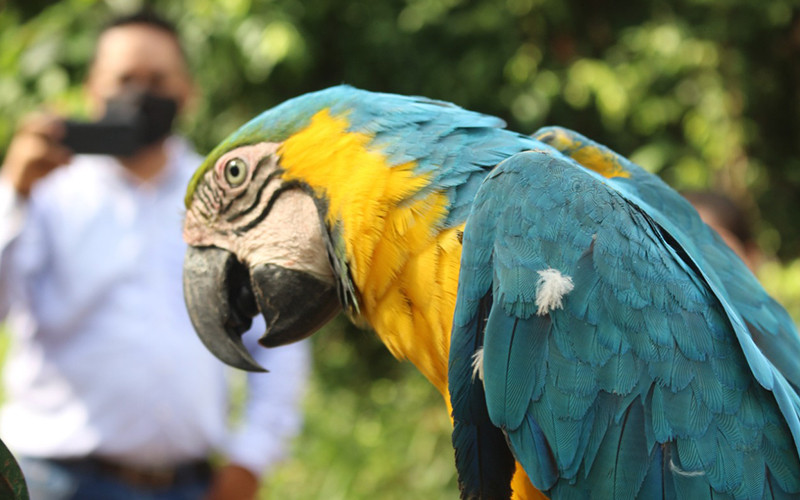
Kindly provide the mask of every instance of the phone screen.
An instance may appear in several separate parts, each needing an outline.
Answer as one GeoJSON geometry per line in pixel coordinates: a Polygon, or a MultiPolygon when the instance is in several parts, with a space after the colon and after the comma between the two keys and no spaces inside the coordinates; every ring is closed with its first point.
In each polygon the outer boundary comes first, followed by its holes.
{"type": "Polygon", "coordinates": [[[66,132],[61,142],[74,152],[81,154],[103,154],[117,156],[129,156],[136,152],[139,146],[139,140],[137,128],[128,123],[113,123],[103,122],[87,123],[67,120],[65,124],[66,132]]]}

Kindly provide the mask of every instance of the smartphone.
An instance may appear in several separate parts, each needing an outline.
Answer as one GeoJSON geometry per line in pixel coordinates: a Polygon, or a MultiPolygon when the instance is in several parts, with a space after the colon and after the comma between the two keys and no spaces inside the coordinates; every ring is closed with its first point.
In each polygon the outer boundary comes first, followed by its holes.
{"type": "Polygon", "coordinates": [[[102,154],[123,157],[132,155],[142,148],[168,135],[177,112],[177,103],[174,99],[149,93],[136,89],[126,91],[107,100],[105,114],[100,120],[93,122],[85,122],[70,120],[65,121],[66,134],[61,142],[77,154],[102,154]]]}
{"type": "Polygon", "coordinates": [[[65,135],[61,142],[75,153],[82,154],[100,154],[118,156],[129,156],[136,152],[140,145],[140,135],[139,128],[134,123],[102,121],[98,122],[82,122],[67,120],[65,124],[65,135]]]}

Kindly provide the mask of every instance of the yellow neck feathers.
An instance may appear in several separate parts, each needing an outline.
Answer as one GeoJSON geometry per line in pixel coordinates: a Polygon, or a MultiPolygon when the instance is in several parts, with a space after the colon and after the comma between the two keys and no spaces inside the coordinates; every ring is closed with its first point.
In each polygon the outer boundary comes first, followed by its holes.
{"type": "Polygon", "coordinates": [[[313,116],[308,127],[290,137],[279,150],[286,179],[301,179],[329,202],[328,224],[342,224],[345,248],[354,282],[361,293],[361,314],[397,358],[408,358],[446,397],[447,391],[447,362],[461,251],[456,228],[441,230],[447,214],[448,199],[444,193],[435,190],[422,194],[421,190],[429,185],[430,178],[414,173],[414,162],[389,167],[383,155],[365,148],[372,138],[369,134],[347,131],[347,118],[331,116],[326,109],[313,116]]]}
{"type": "Polygon", "coordinates": [[[592,170],[607,178],[617,177],[630,178],[631,174],[620,164],[619,160],[614,153],[608,150],[604,150],[596,146],[584,143],[571,136],[565,130],[557,130],[548,132],[549,136],[546,142],[561,152],[571,157],[585,168],[592,170]]]}

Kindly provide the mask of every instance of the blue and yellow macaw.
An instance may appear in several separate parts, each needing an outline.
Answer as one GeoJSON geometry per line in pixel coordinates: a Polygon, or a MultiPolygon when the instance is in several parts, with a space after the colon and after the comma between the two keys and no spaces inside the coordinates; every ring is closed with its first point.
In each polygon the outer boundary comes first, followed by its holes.
{"type": "Polygon", "coordinates": [[[443,395],[454,422],[453,440],[462,498],[519,498],[797,498],[800,493],[800,341],[788,314],[768,296],[746,267],[680,196],[655,177],[610,150],[566,129],[546,128],[531,137],[505,130],[503,121],[431,99],[374,93],[341,86],[295,98],[256,117],[219,145],[199,169],[187,190],[184,236],[189,245],[184,285],[189,312],[203,342],[222,360],[245,369],[259,369],[240,342],[252,316],[263,313],[269,327],[260,342],[269,348],[309,336],[342,308],[357,323],[373,329],[395,357],[409,359],[443,395]]]}

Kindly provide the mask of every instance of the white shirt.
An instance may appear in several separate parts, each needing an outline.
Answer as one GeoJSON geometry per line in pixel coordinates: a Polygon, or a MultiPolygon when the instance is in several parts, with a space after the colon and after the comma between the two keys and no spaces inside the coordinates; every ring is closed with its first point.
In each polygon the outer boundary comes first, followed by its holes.
{"type": "MultiPolygon", "coordinates": [[[[259,474],[285,454],[288,439],[300,429],[299,404],[309,371],[309,345],[303,342],[272,350],[253,346],[253,355],[270,373],[248,375],[248,397],[243,420],[235,431],[228,430],[229,370],[203,347],[190,322],[182,294],[182,263],[186,247],[182,239],[183,197],[188,181],[202,159],[182,139],[170,138],[167,143],[169,160],[164,174],[151,184],[138,182],[113,157],[78,156],[37,183],[27,203],[18,197],[10,186],[0,184],[0,317],[5,317],[13,342],[5,367],[6,402],[0,413],[0,437],[16,453],[37,457],[67,457],[97,455],[133,465],[161,466],[206,457],[211,449],[223,452],[230,460],[259,474]]],[[[265,328],[259,317],[245,340],[253,343],[265,328]]]]}

